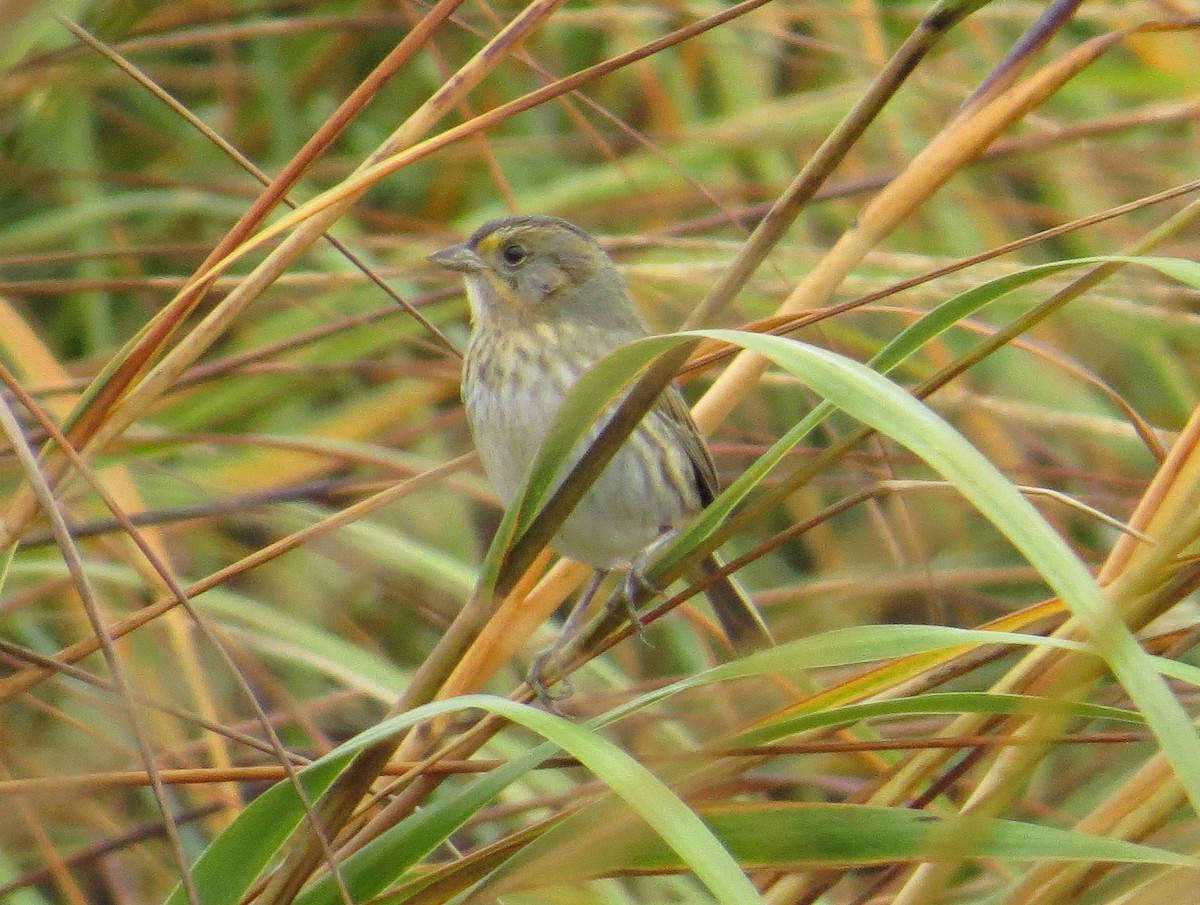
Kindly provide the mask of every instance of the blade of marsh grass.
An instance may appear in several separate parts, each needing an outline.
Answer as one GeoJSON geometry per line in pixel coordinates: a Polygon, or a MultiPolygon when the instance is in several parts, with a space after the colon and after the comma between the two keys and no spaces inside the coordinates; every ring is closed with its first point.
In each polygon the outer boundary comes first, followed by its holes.
{"type": "Polygon", "coordinates": [[[972,446],[939,417],[906,392],[863,365],[824,350],[780,338],[729,331],[698,331],[696,335],[733,342],[762,354],[845,411],[914,452],[945,477],[1029,560],[1085,627],[1098,651],[1149,723],[1195,809],[1200,811],[1200,742],[1185,711],[1158,674],[1150,655],[1143,650],[1085,567],[1034,507],[972,446]]]}
{"type": "MultiPolygon", "coordinates": [[[[529,753],[529,769],[561,749],[579,760],[636,813],[676,852],[720,903],[757,903],[759,897],[731,856],[694,813],[645,768],[585,726],[577,726],[552,714],[493,696],[473,695],[424,705],[384,721],[299,772],[305,791],[315,798],[352,763],[353,756],[428,720],[470,708],[499,714],[545,738],[553,744],[539,746],[529,753]]],[[[192,872],[201,905],[234,905],[249,892],[260,872],[276,857],[304,815],[293,786],[281,782],[256,799],[203,853],[192,872]]],[[[423,845],[434,844],[438,835],[445,839],[495,791],[486,782],[464,806],[439,809],[431,821],[418,815],[412,819],[410,840],[423,839],[423,845]]],[[[184,905],[182,889],[177,889],[167,900],[167,905],[184,905]]],[[[523,770],[513,769],[502,774],[507,783],[523,770]]]]}
{"type": "Polygon", "coordinates": [[[85,226],[98,228],[142,214],[146,214],[168,209],[179,213],[210,216],[224,214],[235,217],[245,206],[232,199],[222,199],[196,190],[182,189],[147,190],[114,193],[93,199],[86,205],[63,209],[53,208],[18,220],[7,220],[0,232],[0,254],[12,254],[26,249],[54,246],[85,226]]]}
{"type": "MultiPolygon", "coordinates": [[[[723,844],[747,867],[785,871],[888,865],[906,861],[957,857],[966,832],[978,837],[977,849],[984,858],[1078,864],[1082,870],[1095,861],[1182,866],[1194,871],[1196,860],[1155,847],[1108,839],[1080,832],[1006,820],[983,821],[933,815],[926,812],[855,805],[779,802],[767,804],[701,805],[697,811],[723,844]]],[[[606,876],[680,873],[687,867],[653,837],[631,826],[618,844],[577,845],[581,834],[575,833],[552,857],[554,863],[533,865],[509,884],[516,890],[572,885],[606,876]]],[[[394,890],[372,901],[380,905],[449,901],[473,876],[504,855],[502,844],[526,845],[515,833],[492,849],[413,878],[394,890]],[[419,894],[436,883],[432,898],[419,894]]],[[[684,900],[695,894],[685,887],[675,895],[684,900]]]]}
{"type": "MultiPolygon", "coordinates": [[[[847,804],[777,802],[756,804],[702,805],[697,809],[703,821],[745,867],[780,870],[875,865],[916,860],[956,859],[967,853],[974,857],[1028,862],[1071,861],[1198,866],[1196,859],[1160,848],[1101,837],[1071,830],[1001,819],[984,821],[956,816],[943,817],[926,811],[847,804]],[[960,840],[978,835],[978,842],[966,853],[960,840]]],[[[554,827],[526,849],[545,848],[543,863],[531,865],[514,889],[577,883],[602,876],[680,871],[687,868],[672,851],[637,826],[622,827],[621,838],[605,838],[603,833],[589,834],[577,824],[596,819],[585,810],[554,827]],[[580,835],[599,835],[580,846],[580,835]]]]}
{"type": "MultiPolygon", "coordinates": [[[[894,686],[925,672],[931,666],[927,662],[914,662],[910,668],[901,670],[905,661],[924,654],[948,654],[986,646],[1025,647],[1099,655],[1085,644],[1060,638],[991,629],[971,629],[934,625],[878,624],[837,629],[783,643],[687,677],[644,694],[609,712],[608,718],[614,721],[679,694],[715,683],[894,660],[897,670],[887,683],[894,686]]],[[[737,738],[749,745],[759,731],[769,731],[773,740],[780,736],[770,727],[794,719],[802,721],[815,714],[833,713],[836,707],[859,706],[840,704],[826,706],[820,698],[808,698],[765,719],[759,728],[748,730],[737,738]]],[[[1200,688],[1200,667],[1164,657],[1151,657],[1154,667],[1162,675],[1200,688]]],[[[1145,721],[1142,715],[1119,710],[1112,718],[1130,718],[1145,721]]],[[[875,682],[868,690],[878,692],[875,682]]],[[[919,707],[924,698],[913,699],[919,707]]]]}
{"type": "Polygon", "coordinates": [[[849,724],[877,717],[885,717],[966,713],[1002,715],[1064,714],[1089,720],[1110,720],[1144,724],[1144,718],[1138,713],[1118,708],[1050,698],[985,692],[952,692],[948,693],[927,693],[916,696],[838,706],[784,718],[773,717],[762,727],[737,735],[731,745],[763,745],[806,730],[849,724]]]}
{"type": "MultiPolygon", "coordinates": [[[[1113,255],[1074,259],[1029,267],[973,287],[942,302],[898,334],[870,359],[868,366],[882,374],[889,373],[930,342],[990,304],[1021,288],[1058,273],[1082,266],[1117,264],[1134,264],[1144,266],[1200,290],[1200,264],[1184,259],[1148,256],[1140,257],[1113,255]]],[[[679,570],[675,567],[688,552],[698,548],[718,531],[735,509],[739,507],[777,465],[835,409],[830,401],[824,399],[752,463],[686,528],[662,546],[648,575],[652,578],[674,578],[679,570]]]]}
{"type": "MultiPolygon", "coordinates": [[[[305,816],[303,806],[293,786],[288,783],[277,783],[246,806],[232,823],[213,840],[189,870],[201,905],[235,905],[243,900],[258,875],[276,854],[305,816]]],[[[315,800],[328,787],[351,760],[354,752],[343,747],[298,772],[300,783],[311,800],[315,800]]],[[[178,886],[166,900],[167,905],[184,905],[189,901],[178,886]]]]}
{"type": "MultiPolygon", "coordinates": [[[[610,711],[609,719],[616,720],[675,695],[714,683],[743,679],[808,672],[812,670],[910,658],[915,655],[962,650],[993,645],[1045,648],[1089,653],[1088,647],[1079,643],[1036,635],[1013,632],[931,625],[891,625],[883,624],[847,627],[789,641],[687,677],[637,697],[628,704],[610,711]]],[[[772,716],[768,720],[780,720],[817,712],[811,700],[807,700],[772,716]]],[[[1195,677],[1200,677],[1200,670],[1193,670],[1195,677]]],[[[898,678],[910,678],[907,673],[898,678]]]]}

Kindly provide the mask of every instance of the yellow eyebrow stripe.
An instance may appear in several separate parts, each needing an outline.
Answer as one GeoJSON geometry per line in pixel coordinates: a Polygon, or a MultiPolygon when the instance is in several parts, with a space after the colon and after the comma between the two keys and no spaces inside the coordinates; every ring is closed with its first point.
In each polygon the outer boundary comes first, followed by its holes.
{"type": "Polygon", "coordinates": [[[500,242],[500,236],[496,233],[492,233],[482,238],[478,243],[476,247],[478,251],[488,252],[494,250],[500,242]]]}

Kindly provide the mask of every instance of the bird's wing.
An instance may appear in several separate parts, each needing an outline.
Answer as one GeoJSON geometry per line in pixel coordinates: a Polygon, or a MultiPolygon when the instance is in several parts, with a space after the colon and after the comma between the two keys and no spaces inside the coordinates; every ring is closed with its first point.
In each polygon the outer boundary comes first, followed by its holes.
{"type": "Polygon", "coordinates": [[[670,386],[661,395],[654,408],[661,417],[677,426],[679,440],[684,444],[695,471],[697,487],[702,506],[709,506],[719,491],[719,482],[715,464],[710,452],[690,413],[687,403],[677,388],[670,386]]]}

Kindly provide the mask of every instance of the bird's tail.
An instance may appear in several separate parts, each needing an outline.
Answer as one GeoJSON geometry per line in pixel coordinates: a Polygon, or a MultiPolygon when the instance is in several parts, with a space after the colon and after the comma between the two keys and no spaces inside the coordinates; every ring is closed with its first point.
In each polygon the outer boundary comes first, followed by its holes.
{"type": "Polygon", "coordinates": [[[700,563],[700,574],[706,581],[716,574],[720,576],[705,587],[705,592],[723,631],[736,651],[743,654],[773,646],[775,642],[756,607],[734,583],[729,576],[720,574],[722,565],[715,555],[706,556],[700,563]]]}

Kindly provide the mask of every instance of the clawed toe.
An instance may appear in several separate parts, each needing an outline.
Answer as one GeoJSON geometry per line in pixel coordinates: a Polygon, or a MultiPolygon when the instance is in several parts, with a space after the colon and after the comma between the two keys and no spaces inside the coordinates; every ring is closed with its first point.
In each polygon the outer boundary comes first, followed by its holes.
{"type": "MultiPolygon", "coordinates": [[[[546,710],[560,714],[556,704],[574,695],[574,688],[563,672],[560,655],[576,641],[586,615],[588,606],[607,572],[598,570],[567,618],[555,642],[548,648],[535,655],[526,676],[526,683],[546,710]],[[557,693],[550,687],[556,683],[560,686],[557,693]],[[546,676],[558,677],[547,683],[546,676]]],[[[636,603],[639,597],[646,595],[657,596],[662,591],[651,583],[637,567],[629,567],[619,592],[610,597],[607,606],[609,613],[625,617],[643,642],[649,644],[636,603]]]]}
{"type": "Polygon", "coordinates": [[[638,568],[630,568],[626,574],[621,593],[611,604],[614,611],[618,608],[623,609],[624,614],[640,639],[645,643],[650,643],[645,634],[643,621],[635,602],[638,596],[645,593],[655,596],[661,593],[660,589],[646,579],[645,575],[638,568]]]}
{"type": "Polygon", "coordinates": [[[551,690],[544,679],[549,667],[558,665],[557,661],[560,648],[555,645],[535,655],[527,673],[526,682],[536,695],[539,702],[549,711],[562,716],[557,706],[558,702],[568,699],[574,694],[574,687],[566,676],[561,676],[558,681],[560,688],[557,693],[551,690]]]}

